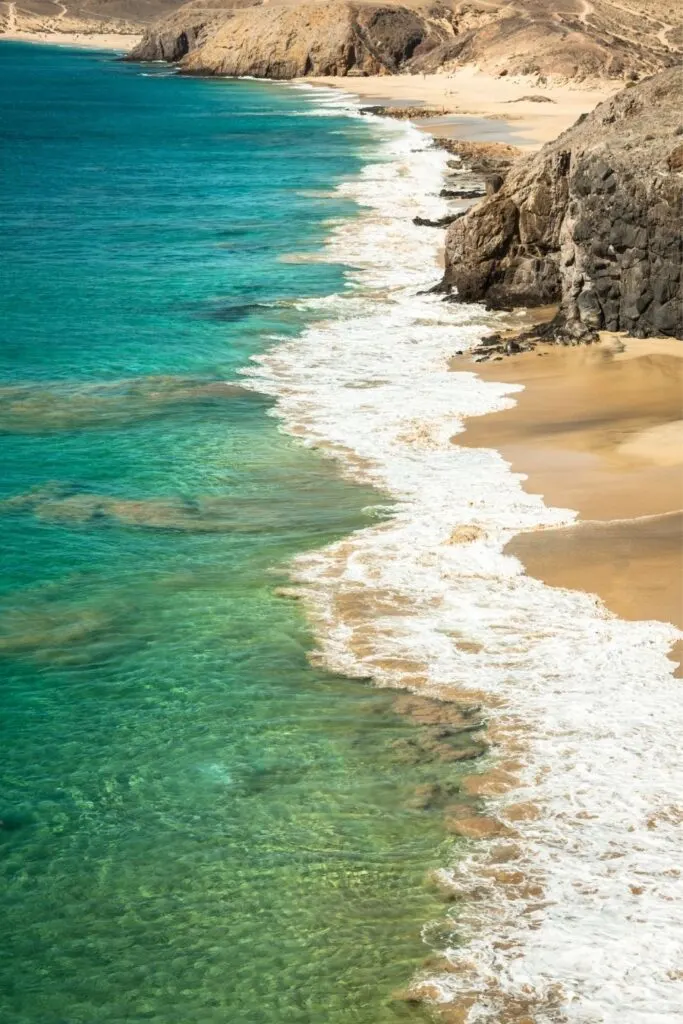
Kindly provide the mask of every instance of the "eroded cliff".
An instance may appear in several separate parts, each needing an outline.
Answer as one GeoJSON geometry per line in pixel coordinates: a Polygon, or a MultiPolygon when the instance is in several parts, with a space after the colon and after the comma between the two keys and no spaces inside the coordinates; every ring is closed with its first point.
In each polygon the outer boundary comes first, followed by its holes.
{"type": "Polygon", "coordinates": [[[516,164],[497,193],[484,199],[450,227],[447,236],[445,286],[455,290],[462,301],[483,301],[495,309],[560,303],[560,313],[551,330],[558,336],[589,337],[601,329],[624,331],[639,337],[658,335],[683,336],[683,67],[665,71],[616,95],[535,155],[516,164]]]}

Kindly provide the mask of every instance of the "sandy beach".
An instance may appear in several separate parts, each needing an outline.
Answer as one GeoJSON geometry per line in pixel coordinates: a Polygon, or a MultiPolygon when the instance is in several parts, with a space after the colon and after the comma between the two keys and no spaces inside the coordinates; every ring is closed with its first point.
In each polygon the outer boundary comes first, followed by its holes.
{"type": "Polygon", "coordinates": [[[33,32],[17,30],[9,32],[0,33],[0,42],[4,40],[43,44],[68,47],[127,52],[139,42],[141,35],[136,35],[108,33],[72,32],[51,32],[47,31],[33,32]]]}
{"type": "MultiPolygon", "coordinates": [[[[468,421],[466,433],[456,439],[458,444],[498,449],[515,471],[526,474],[525,490],[544,497],[545,504],[575,509],[580,514],[577,526],[519,534],[506,549],[520,559],[530,574],[551,585],[597,593],[612,611],[629,620],[655,618],[683,626],[683,343],[674,339],[639,340],[604,336],[600,345],[588,348],[542,348],[501,361],[477,366],[476,371],[484,380],[522,383],[526,389],[516,396],[515,408],[468,421]]],[[[680,662],[683,646],[676,645],[675,659],[680,662]]],[[[454,361],[459,369],[467,367],[465,358],[454,361]]]]}
{"type": "MultiPolygon", "coordinates": [[[[476,372],[486,381],[518,383],[525,387],[512,410],[469,420],[466,433],[456,443],[499,450],[517,472],[527,474],[526,490],[543,496],[546,504],[573,509],[580,514],[575,527],[520,534],[506,549],[521,560],[530,574],[551,585],[596,592],[613,612],[627,619],[657,618],[683,628],[683,343],[673,339],[618,339],[604,335],[600,347],[572,349],[545,348],[500,362],[477,365],[476,372]]],[[[451,74],[315,80],[319,83],[346,89],[368,100],[389,105],[423,105],[446,113],[414,122],[436,136],[460,138],[479,142],[510,141],[523,150],[534,151],[572,125],[581,116],[618,90],[618,84],[605,82],[580,88],[550,83],[540,87],[534,78],[494,77],[469,66],[451,74]]],[[[474,369],[470,360],[456,360],[457,369],[474,369]]],[[[682,643],[673,652],[678,663],[683,656],[682,643]]]]}
{"type": "MultiPolygon", "coordinates": [[[[306,78],[307,83],[334,86],[373,102],[397,105],[418,104],[463,117],[492,119],[490,126],[478,124],[479,141],[491,141],[496,129],[495,121],[504,123],[505,140],[514,142],[522,149],[533,150],[556,137],[575,122],[580,115],[593,109],[597,104],[615,93],[621,87],[619,82],[602,82],[594,85],[577,87],[552,83],[540,87],[536,78],[519,76],[509,77],[493,76],[469,66],[450,74],[380,76],[332,78],[306,78]]],[[[440,118],[418,126],[429,128],[435,135],[475,138],[472,134],[463,135],[463,127],[447,118],[440,118]]]]}

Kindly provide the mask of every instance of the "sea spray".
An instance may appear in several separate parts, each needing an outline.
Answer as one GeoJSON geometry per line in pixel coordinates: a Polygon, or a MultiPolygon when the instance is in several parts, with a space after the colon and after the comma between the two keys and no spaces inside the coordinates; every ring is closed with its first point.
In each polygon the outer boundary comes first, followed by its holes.
{"type": "MultiPolygon", "coordinates": [[[[282,340],[244,372],[247,385],[277,398],[274,412],[288,432],[338,460],[345,475],[382,488],[395,504],[392,519],[294,561],[292,568],[316,630],[320,657],[335,671],[446,698],[476,696],[485,701],[500,770],[479,786],[497,830],[512,837],[503,850],[498,837],[456,848],[456,860],[441,875],[465,899],[453,913],[453,943],[446,953],[455,970],[414,982],[415,995],[460,1005],[469,1021],[512,1019],[650,1024],[680,1019],[683,1002],[683,886],[678,865],[683,771],[679,751],[683,714],[667,651],[680,632],[663,623],[620,621],[590,594],[552,588],[525,576],[520,562],[502,552],[514,533],[571,523],[573,511],[548,508],[495,451],[463,448],[452,442],[467,418],[510,406],[517,387],[480,381],[474,373],[449,372],[450,357],[472,346],[496,319],[479,307],[452,305],[424,292],[438,279],[438,236],[411,224],[415,212],[437,219],[447,210],[439,196],[446,158],[414,127],[377,119],[384,153],[338,191],[366,208],[361,219],[336,224],[322,259],[349,264],[346,290],[316,304],[321,320],[295,340],[282,340]]],[[[328,110],[335,94],[320,94],[328,110]]]]}

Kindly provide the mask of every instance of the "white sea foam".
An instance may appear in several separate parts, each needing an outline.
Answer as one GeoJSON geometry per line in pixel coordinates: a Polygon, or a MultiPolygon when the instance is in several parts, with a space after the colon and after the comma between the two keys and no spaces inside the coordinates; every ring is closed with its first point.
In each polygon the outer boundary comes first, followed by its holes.
{"type": "Polygon", "coordinates": [[[465,999],[471,1021],[515,1020],[662,1024],[683,1019],[683,884],[680,867],[683,808],[683,708],[667,651],[680,634],[665,623],[620,621],[589,594],[550,588],[525,576],[519,562],[502,551],[515,532],[572,522],[574,512],[546,507],[496,452],[459,447],[451,442],[466,416],[504,408],[518,388],[483,382],[472,373],[449,373],[449,356],[472,345],[493,319],[478,307],[461,307],[418,292],[439,280],[436,259],[441,233],[412,225],[414,213],[442,216],[446,208],[438,196],[446,161],[422,133],[402,123],[378,121],[383,155],[338,190],[366,207],[361,217],[335,226],[323,258],[350,265],[347,291],[313,303],[325,317],[298,339],[282,341],[246,371],[249,385],[278,399],[274,410],[286,430],[339,460],[345,472],[387,491],[395,503],[394,518],[296,561],[293,574],[302,585],[327,665],[353,676],[371,676],[381,685],[488,693],[492,737],[498,724],[502,757],[511,758],[504,739],[515,735],[518,787],[493,801],[491,812],[505,820],[510,804],[531,803],[539,816],[515,822],[515,870],[534,886],[501,885],[486,861],[494,843],[479,841],[442,874],[470,897],[454,915],[457,939],[447,954],[458,970],[436,977],[425,991],[443,1000],[465,999]],[[374,617],[342,613],[342,599],[376,594],[383,598],[374,617]],[[476,526],[471,543],[453,543],[453,532],[465,524],[476,526]]]}

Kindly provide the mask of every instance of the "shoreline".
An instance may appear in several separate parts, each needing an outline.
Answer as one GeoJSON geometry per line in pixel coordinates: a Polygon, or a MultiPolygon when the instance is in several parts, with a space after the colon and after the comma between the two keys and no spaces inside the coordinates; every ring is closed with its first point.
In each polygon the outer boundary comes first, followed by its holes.
{"type": "Polygon", "coordinates": [[[458,900],[458,947],[445,951],[446,969],[412,984],[409,999],[446,1003],[452,1020],[466,1020],[471,1008],[496,1020],[554,1014],[570,992],[581,1010],[606,1015],[614,990],[637,1012],[665,1017],[681,999],[673,877],[664,870],[677,858],[677,801],[680,727],[666,654],[675,632],[660,622],[615,619],[586,590],[559,590],[523,573],[507,552],[519,536],[543,536],[572,527],[573,513],[531,494],[497,449],[461,444],[470,423],[489,422],[521,407],[530,389],[516,379],[498,380],[504,364],[491,365],[491,378],[473,364],[448,366],[456,336],[465,349],[501,318],[478,307],[448,305],[415,290],[438,274],[438,237],[412,224],[411,211],[439,215],[445,204],[436,198],[446,161],[412,125],[386,124],[385,162],[368,160],[359,176],[338,190],[364,209],[332,230],[326,259],[353,267],[347,279],[360,287],[330,298],[331,318],[268,350],[247,371],[248,386],[272,397],[284,430],[340,462],[347,477],[379,487],[395,505],[390,518],[295,559],[292,574],[318,638],[318,660],[334,672],[431,697],[456,709],[456,728],[478,738],[486,725],[494,756],[462,780],[463,802],[447,806],[449,831],[460,838],[457,864],[440,872],[443,891],[458,900]],[[594,950],[599,940],[603,960],[600,979],[595,978],[594,950]]]}
{"type": "MultiPolygon", "coordinates": [[[[540,348],[555,366],[552,374],[546,358],[541,375],[567,394],[569,370],[575,387],[589,403],[591,415],[603,417],[603,433],[622,429],[622,461],[626,459],[632,472],[597,473],[588,453],[560,464],[551,409],[545,408],[545,435],[540,420],[542,397],[536,396],[532,415],[539,417],[539,447],[552,451],[556,466],[554,484],[547,492],[548,505],[572,508],[577,514],[576,524],[534,534],[520,532],[505,549],[521,560],[528,574],[550,585],[598,595],[614,613],[630,620],[655,619],[683,630],[683,585],[677,582],[683,575],[683,555],[672,516],[683,511],[683,470],[676,453],[683,450],[681,427],[683,384],[677,359],[683,355],[683,344],[673,339],[618,339],[606,336],[599,349],[540,348]],[[654,432],[642,435],[620,422],[627,418],[629,402],[638,404],[641,372],[650,370],[647,396],[651,406],[666,405],[666,410],[653,408],[641,412],[654,432]],[[612,421],[606,420],[599,385],[606,370],[623,379],[608,382],[625,401],[612,411],[612,421]],[[591,490],[601,495],[607,479],[612,489],[600,514],[587,499],[591,490]],[[595,547],[597,536],[607,549],[600,574],[595,571],[595,560],[584,555],[595,547]],[[620,522],[611,532],[588,529],[596,514],[599,521],[620,522]],[[654,562],[648,535],[648,521],[661,542],[654,562]],[[556,481],[566,468],[574,488],[557,488],[556,481]],[[661,579],[654,596],[652,582],[657,572],[661,579]],[[642,558],[634,548],[636,536],[643,549],[642,558]],[[668,545],[662,550],[661,533],[668,535],[668,545]],[[628,551],[628,570],[623,566],[628,551]]],[[[452,115],[406,121],[436,138],[457,138],[477,144],[505,141],[523,149],[539,149],[551,127],[568,128],[579,105],[606,98],[616,90],[609,86],[594,90],[559,88],[560,95],[571,94],[574,105],[563,105],[550,118],[545,104],[526,103],[526,130],[533,143],[525,145],[513,135],[518,122],[499,120],[504,98],[524,87],[530,94],[554,96],[558,87],[539,87],[519,79],[497,80],[467,67],[453,76],[438,75],[310,80],[310,84],[330,86],[385,105],[452,107],[452,115]],[[476,86],[475,110],[462,112],[457,97],[467,86],[476,86]],[[489,98],[481,101],[482,88],[489,98]]],[[[465,435],[456,437],[456,444],[494,449],[510,461],[513,471],[529,477],[525,488],[532,493],[548,488],[548,474],[538,473],[538,455],[516,439],[511,413],[500,412],[466,420],[465,435]]],[[[517,414],[526,409],[529,389],[538,374],[537,350],[495,363],[473,364],[469,356],[454,359],[454,368],[474,372],[484,381],[521,385],[527,390],[515,398],[517,414]]],[[[676,666],[675,676],[683,676],[683,640],[674,643],[670,657],[676,666]]],[[[527,326],[535,311],[516,311],[508,318],[521,317],[527,326]]],[[[572,408],[564,408],[565,420],[578,417],[572,408]]],[[[633,407],[631,420],[638,420],[633,407]]]]}
{"type": "Polygon", "coordinates": [[[48,45],[81,49],[107,50],[117,52],[127,52],[141,40],[141,35],[133,34],[101,33],[81,31],[65,32],[56,32],[42,31],[36,32],[16,30],[11,32],[0,33],[0,41],[32,43],[42,45],[48,45]]]}

